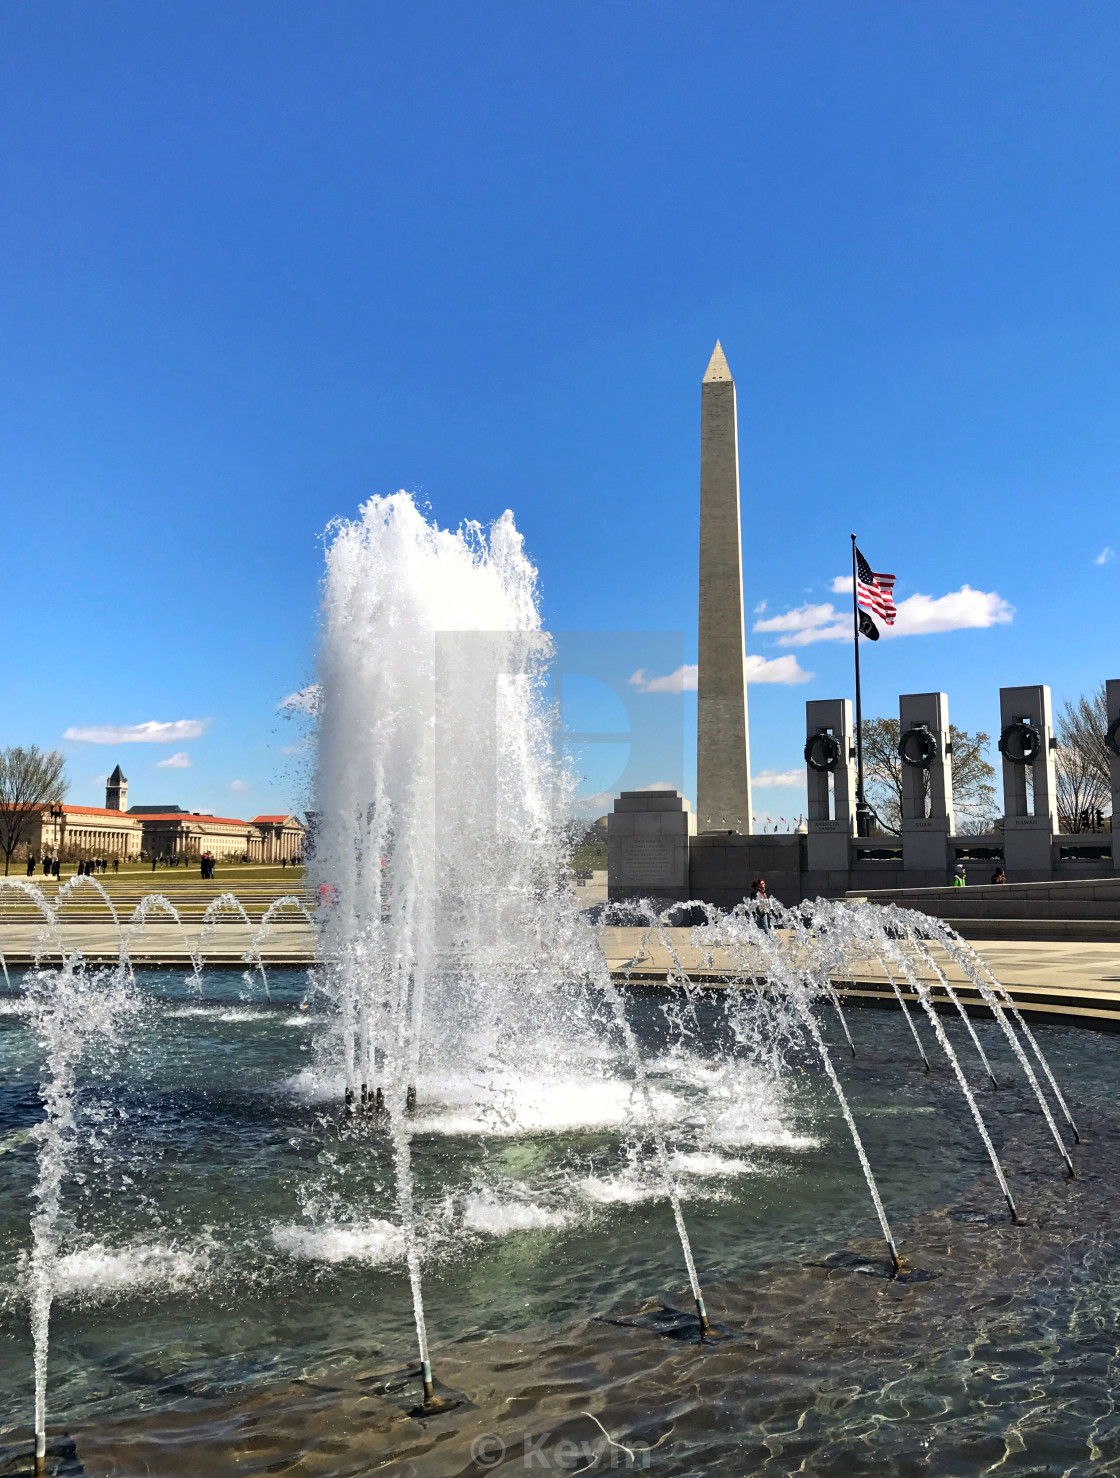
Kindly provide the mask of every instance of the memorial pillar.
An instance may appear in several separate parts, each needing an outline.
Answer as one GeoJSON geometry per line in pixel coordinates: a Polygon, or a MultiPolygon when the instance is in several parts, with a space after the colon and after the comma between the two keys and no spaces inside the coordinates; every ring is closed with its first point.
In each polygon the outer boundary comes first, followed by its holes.
{"type": "Polygon", "coordinates": [[[608,874],[610,899],[649,897],[662,901],[683,901],[689,898],[689,840],[696,832],[696,820],[685,797],[675,790],[622,792],[608,817],[608,874]]]}
{"type": "Polygon", "coordinates": [[[936,873],[939,881],[944,881],[954,861],[950,840],[955,830],[951,753],[952,749],[947,697],[944,693],[899,695],[900,739],[903,862],[904,870],[936,873]]]}
{"type": "Polygon", "coordinates": [[[1004,867],[1010,881],[1042,881],[1052,876],[1053,840],[1058,828],[1051,694],[1048,685],[1000,689],[1001,729],[999,748],[1002,758],[1004,797],[1004,867]]]}
{"type": "Polygon", "coordinates": [[[810,872],[844,873],[844,879],[834,877],[827,885],[830,890],[846,888],[850,862],[850,843],[855,834],[856,804],[856,780],[854,760],[854,731],[851,700],[846,699],[811,700],[806,703],[806,741],[804,753],[807,772],[808,811],[807,822],[807,867],[810,872]]]}

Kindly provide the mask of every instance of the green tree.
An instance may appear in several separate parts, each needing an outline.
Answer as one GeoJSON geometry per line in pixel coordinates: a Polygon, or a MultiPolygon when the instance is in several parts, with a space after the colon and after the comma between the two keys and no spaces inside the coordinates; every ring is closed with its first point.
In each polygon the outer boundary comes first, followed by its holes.
{"type": "Polygon", "coordinates": [[[5,876],[9,873],[11,860],[16,850],[31,835],[35,819],[44,806],[58,804],[66,793],[68,783],[65,773],[65,758],[59,751],[43,751],[34,745],[26,748],[16,746],[0,749],[0,847],[5,859],[5,876]]]}
{"type": "MultiPolygon", "coordinates": [[[[955,816],[958,834],[984,834],[994,827],[996,816],[995,770],[984,755],[991,738],[982,731],[971,733],[950,725],[950,733],[955,816]]],[[[864,762],[865,795],[884,830],[897,834],[901,833],[903,764],[899,755],[900,725],[898,718],[877,718],[864,721],[861,728],[864,762]]],[[[928,772],[922,772],[926,780],[928,795],[928,772]]]]}

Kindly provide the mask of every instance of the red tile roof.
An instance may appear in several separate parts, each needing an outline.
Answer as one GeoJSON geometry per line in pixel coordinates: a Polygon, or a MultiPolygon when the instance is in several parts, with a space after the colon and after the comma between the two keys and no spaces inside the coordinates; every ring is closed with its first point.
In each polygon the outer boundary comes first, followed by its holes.
{"type": "MultiPolygon", "coordinates": [[[[122,820],[131,821],[137,819],[120,810],[69,805],[62,805],[62,811],[68,815],[73,814],[112,817],[122,820]]],[[[49,807],[45,806],[40,809],[49,810],[49,807]]]]}
{"type": "MultiPolygon", "coordinates": [[[[289,819],[289,815],[259,815],[252,818],[254,823],[284,823],[289,819]]],[[[298,819],[294,817],[290,819],[298,819]]]]}
{"type": "Polygon", "coordinates": [[[145,823],[155,821],[206,822],[244,827],[248,827],[250,823],[242,819],[221,817],[184,812],[145,814],[135,818],[145,823]]]}

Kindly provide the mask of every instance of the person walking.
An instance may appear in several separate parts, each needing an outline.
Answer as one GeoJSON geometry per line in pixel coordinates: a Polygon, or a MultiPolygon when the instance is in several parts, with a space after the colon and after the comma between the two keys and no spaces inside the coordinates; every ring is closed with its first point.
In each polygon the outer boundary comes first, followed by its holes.
{"type": "Polygon", "coordinates": [[[112,860],[112,866],[114,875],[117,875],[119,871],[119,858],[115,855],[112,860]]]}
{"type": "Polygon", "coordinates": [[[26,874],[29,878],[33,876],[36,862],[35,856],[29,852],[28,856],[26,870],[26,874]]]}
{"type": "Polygon", "coordinates": [[[952,886],[957,887],[965,887],[967,883],[966,871],[963,863],[958,863],[952,881],[952,886]]]}
{"type": "Polygon", "coordinates": [[[992,884],[1006,884],[1007,879],[1002,865],[997,867],[990,880],[992,884]]]}
{"type": "Polygon", "coordinates": [[[770,908],[770,902],[765,879],[758,878],[753,880],[750,889],[749,900],[753,907],[753,913],[762,930],[768,935],[771,933],[770,908]]]}

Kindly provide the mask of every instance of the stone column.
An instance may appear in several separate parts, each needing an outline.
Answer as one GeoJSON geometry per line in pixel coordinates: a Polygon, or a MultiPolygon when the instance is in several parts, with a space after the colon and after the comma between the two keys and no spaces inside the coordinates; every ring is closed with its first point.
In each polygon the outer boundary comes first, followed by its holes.
{"type": "Polygon", "coordinates": [[[1052,870],[1052,841],[1058,829],[1051,695],[1047,685],[1000,689],[1001,719],[1000,751],[1003,757],[1005,868],[1010,881],[1040,881],[1050,878],[1052,870]],[[1016,763],[1012,756],[1022,753],[1023,733],[1015,727],[1023,723],[1037,734],[1037,755],[1030,764],[1016,763]],[[1032,783],[1028,789],[1028,772],[1032,783]]]}
{"type": "Polygon", "coordinates": [[[750,833],[752,808],[745,662],[736,396],[734,382],[718,341],[702,382],[698,676],[697,830],[750,833]]]}
{"type": "Polygon", "coordinates": [[[649,897],[661,900],[683,901],[689,898],[689,838],[696,833],[696,820],[685,797],[675,790],[622,792],[608,818],[608,874],[610,899],[649,897]]]}
{"type": "Polygon", "coordinates": [[[899,695],[900,738],[905,750],[902,760],[902,822],[903,866],[906,871],[934,872],[943,883],[954,859],[950,854],[949,839],[955,831],[950,730],[947,695],[943,693],[899,695]]]}
{"type": "Polygon", "coordinates": [[[807,865],[810,872],[826,872],[833,875],[826,886],[843,891],[847,886],[850,863],[850,840],[855,835],[856,779],[853,757],[854,730],[851,699],[811,700],[806,703],[806,760],[808,803],[807,832],[807,865]]]}

